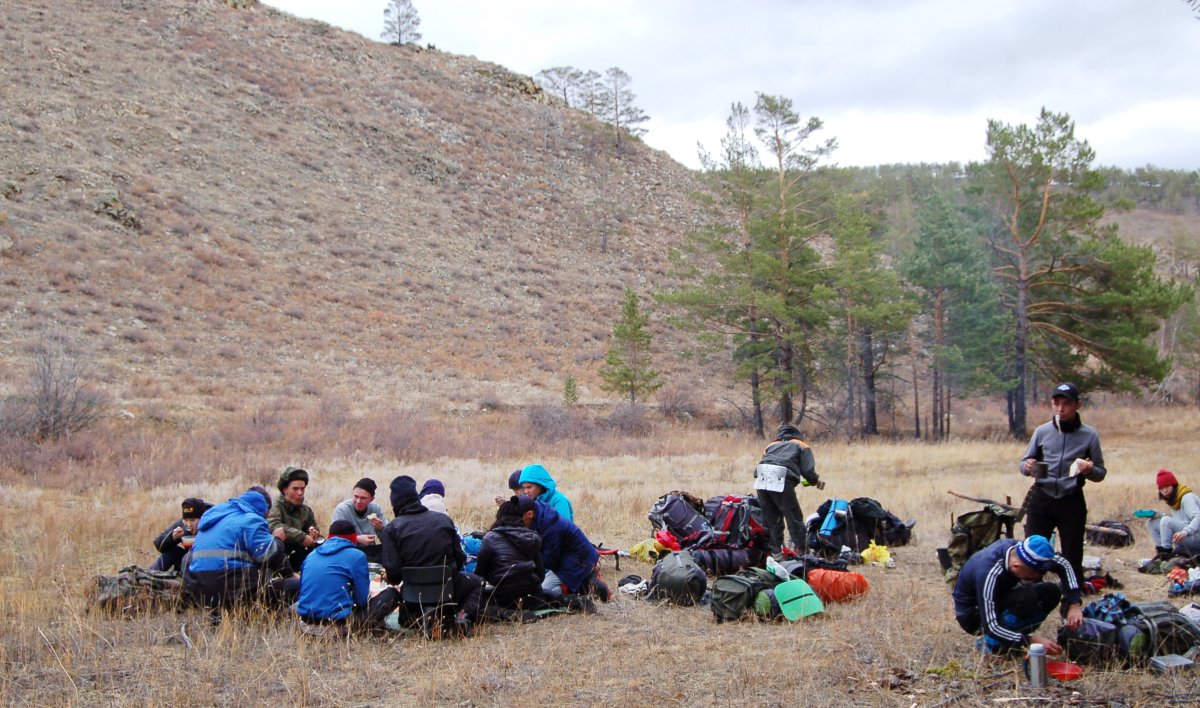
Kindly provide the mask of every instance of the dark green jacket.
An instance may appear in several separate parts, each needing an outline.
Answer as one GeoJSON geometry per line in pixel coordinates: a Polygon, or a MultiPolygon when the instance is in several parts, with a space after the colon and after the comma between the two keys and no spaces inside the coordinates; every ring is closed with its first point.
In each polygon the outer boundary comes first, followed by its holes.
{"type": "Polygon", "coordinates": [[[267,517],[268,526],[271,532],[280,527],[285,528],[285,546],[290,549],[301,545],[310,527],[318,526],[313,510],[306,505],[295,506],[289,503],[281,496],[276,499],[267,517]]]}

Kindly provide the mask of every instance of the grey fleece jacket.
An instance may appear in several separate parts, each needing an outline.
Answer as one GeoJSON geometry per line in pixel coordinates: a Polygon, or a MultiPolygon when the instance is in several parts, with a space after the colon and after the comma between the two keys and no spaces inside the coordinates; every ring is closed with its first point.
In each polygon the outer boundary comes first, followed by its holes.
{"type": "Polygon", "coordinates": [[[1023,469],[1024,460],[1029,459],[1048,463],[1050,469],[1045,477],[1035,480],[1035,485],[1049,496],[1058,499],[1064,498],[1082,490],[1085,480],[1101,482],[1107,474],[1097,431],[1077,418],[1060,426],[1054,419],[1035,429],[1025,454],[1018,465],[1019,471],[1026,476],[1034,476],[1023,469]],[[1070,467],[1077,458],[1088,458],[1095,464],[1090,474],[1070,477],[1070,467]]]}

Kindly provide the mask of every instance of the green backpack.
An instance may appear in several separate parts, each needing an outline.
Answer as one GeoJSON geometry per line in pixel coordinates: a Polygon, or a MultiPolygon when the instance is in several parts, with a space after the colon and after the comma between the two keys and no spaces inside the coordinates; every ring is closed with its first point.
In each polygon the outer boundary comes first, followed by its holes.
{"type": "Polygon", "coordinates": [[[945,574],[947,582],[954,582],[960,570],[970,556],[1003,537],[1012,538],[1014,525],[1022,516],[1020,510],[995,504],[988,504],[982,509],[959,516],[952,525],[950,539],[946,547],[938,550],[939,561],[945,574]]]}
{"type": "Polygon", "coordinates": [[[750,567],[731,575],[722,576],[713,582],[711,593],[710,607],[718,623],[728,620],[740,620],[748,613],[753,613],[755,608],[755,600],[759,593],[775,586],[781,582],[779,577],[767,570],[755,567],[750,567]]]}
{"type": "Polygon", "coordinates": [[[650,589],[650,598],[665,600],[673,604],[688,606],[695,605],[700,601],[707,589],[707,574],[695,561],[689,551],[685,550],[672,553],[658,560],[652,574],[650,589]]]}

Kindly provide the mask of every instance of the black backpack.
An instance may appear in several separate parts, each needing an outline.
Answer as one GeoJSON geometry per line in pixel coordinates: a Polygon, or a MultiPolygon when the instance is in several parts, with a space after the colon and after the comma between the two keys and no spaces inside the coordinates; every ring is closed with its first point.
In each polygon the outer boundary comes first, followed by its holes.
{"type": "Polygon", "coordinates": [[[1112,520],[1104,520],[1088,525],[1084,535],[1088,544],[1092,545],[1110,547],[1127,547],[1133,545],[1135,541],[1133,533],[1129,526],[1123,523],[1112,520]]]}
{"type": "Polygon", "coordinates": [[[873,540],[877,545],[896,546],[906,545],[911,541],[913,522],[903,522],[899,517],[883,508],[877,500],[865,497],[860,497],[850,500],[850,514],[855,530],[857,545],[856,550],[864,550],[873,540]]]}
{"type": "Polygon", "coordinates": [[[688,550],[671,553],[658,560],[652,573],[649,598],[654,599],[662,599],[677,605],[689,606],[697,604],[707,590],[707,576],[703,569],[696,563],[688,550]]]}
{"type": "Polygon", "coordinates": [[[691,495],[681,492],[671,492],[659,498],[648,513],[648,518],[654,530],[669,530],[679,542],[681,547],[686,547],[700,543],[706,544],[711,543],[712,531],[710,524],[703,514],[703,503],[691,495]]]}
{"type": "Polygon", "coordinates": [[[709,548],[707,549],[690,549],[692,556],[697,564],[711,577],[717,577],[734,573],[752,565],[751,553],[749,549],[739,548],[709,548]]]}
{"type": "Polygon", "coordinates": [[[1146,663],[1153,657],[1173,654],[1183,655],[1195,649],[1200,649],[1200,625],[1181,613],[1170,601],[1154,601],[1131,603],[1120,593],[1110,593],[1088,604],[1083,610],[1086,622],[1095,622],[1095,617],[1117,628],[1113,654],[1102,655],[1110,658],[1114,655],[1128,665],[1138,665],[1146,663]]]}

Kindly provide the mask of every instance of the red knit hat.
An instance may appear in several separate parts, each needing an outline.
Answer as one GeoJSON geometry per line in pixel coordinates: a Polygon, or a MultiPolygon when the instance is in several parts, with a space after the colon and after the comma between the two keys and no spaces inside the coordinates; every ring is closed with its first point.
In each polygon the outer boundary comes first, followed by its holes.
{"type": "Polygon", "coordinates": [[[1178,485],[1178,481],[1175,475],[1170,471],[1164,468],[1158,471],[1156,478],[1156,486],[1159,488],[1178,485]]]}

